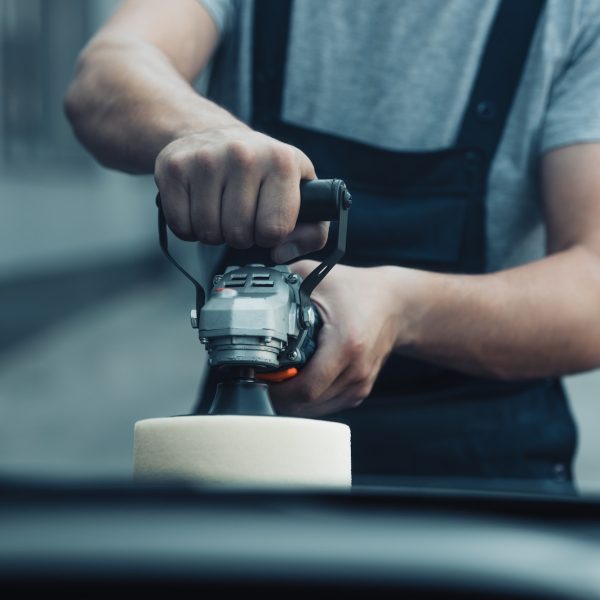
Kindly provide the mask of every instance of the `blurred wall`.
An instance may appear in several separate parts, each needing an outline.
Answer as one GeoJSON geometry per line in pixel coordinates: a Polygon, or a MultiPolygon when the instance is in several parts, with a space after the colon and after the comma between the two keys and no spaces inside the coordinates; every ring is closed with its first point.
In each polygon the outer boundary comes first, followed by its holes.
{"type": "MultiPolygon", "coordinates": [[[[151,177],[128,176],[99,167],[75,139],[63,113],[62,104],[80,49],[117,6],[117,0],[0,0],[0,253],[0,479],[7,473],[49,476],[130,476],[133,423],[142,418],[186,413],[193,407],[205,369],[204,351],[188,322],[194,297],[193,288],[169,266],[159,250],[156,226],[155,186],[151,177]]],[[[176,254],[191,268],[199,256],[197,244],[173,244],[176,254]]],[[[205,248],[195,271],[202,279],[218,255],[205,248]]]]}
{"type": "Polygon", "coordinates": [[[72,75],[77,54],[88,38],[119,4],[113,0],[1,0],[0,6],[0,193],[0,282],[25,275],[32,276],[42,273],[145,255],[156,252],[154,186],[151,177],[133,177],[106,170],[96,165],[75,140],[62,111],[62,100],[72,75]]]}

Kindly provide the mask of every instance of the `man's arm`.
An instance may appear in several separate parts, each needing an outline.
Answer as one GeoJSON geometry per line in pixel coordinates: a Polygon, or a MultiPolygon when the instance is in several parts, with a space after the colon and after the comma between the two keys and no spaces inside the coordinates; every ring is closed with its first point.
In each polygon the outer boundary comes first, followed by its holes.
{"type": "Polygon", "coordinates": [[[190,84],[209,61],[218,43],[218,31],[208,12],[196,0],[127,0],[83,50],[77,63],[76,76],[65,98],[66,112],[79,138],[100,162],[110,167],[135,173],[153,173],[156,156],[167,144],[188,133],[197,132],[216,125],[242,125],[230,114],[198,95],[190,84]]]}
{"type": "MultiPolygon", "coordinates": [[[[316,354],[296,379],[272,387],[272,396],[279,412],[303,416],[319,416],[358,405],[369,393],[383,363],[390,352],[421,359],[473,375],[510,380],[563,375],[600,366],[600,144],[581,144],[554,150],[544,156],[542,167],[543,196],[548,234],[548,257],[519,267],[491,274],[471,275],[440,274],[397,267],[362,269],[337,266],[312,295],[325,319],[316,354]]],[[[298,262],[297,270],[306,273],[311,265],[298,262]]]]}
{"type": "Polygon", "coordinates": [[[600,144],[582,144],[551,151],[542,158],[542,186],[548,236],[549,257],[515,268],[487,275],[467,276],[424,273],[412,290],[404,288],[402,272],[395,272],[397,295],[406,297],[395,347],[399,353],[421,358],[472,374],[508,379],[554,376],[581,371],[600,366],[600,144]]]}
{"type": "Polygon", "coordinates": [[[79,139],[106,166],[134,173],[155,173],[169,227],[180,237],[218,244],[225,242],[236,248],[247,248],[254,244],[276,248],[276,257],[280,262],[322,246],[327,238],[324,224],[295,226],[299,205],[299,181],[316,177],[311,162],[300,150],[254,131],[221,107],[196,93],[190,83],[210,60],[218,43],[219,35],[212,18],[197,0],[127,0],[83,51],[79,59],[75,78],[65,98],[65,110],[79,139]]]}

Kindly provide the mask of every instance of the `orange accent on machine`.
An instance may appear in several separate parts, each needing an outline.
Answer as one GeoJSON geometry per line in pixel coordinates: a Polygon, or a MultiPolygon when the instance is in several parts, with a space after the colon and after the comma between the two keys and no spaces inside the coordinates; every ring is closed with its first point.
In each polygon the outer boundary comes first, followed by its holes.
{"type": "Polygon", "coordinates": [[[295,366],[290,368],[270,373],[265,373],[257,374],[256,377],[257,379],[265,381],[272,383],[279,383],[285,381],[294,377],[298,374],[298,370],[295,366]]]}

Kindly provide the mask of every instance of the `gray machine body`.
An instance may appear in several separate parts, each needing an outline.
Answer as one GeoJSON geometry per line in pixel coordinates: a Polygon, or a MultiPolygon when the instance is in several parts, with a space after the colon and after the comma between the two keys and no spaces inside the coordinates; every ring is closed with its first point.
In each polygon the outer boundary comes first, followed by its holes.
{"type": "Polygon", "coordinates": [[[300,314],[299,289],[303,278],[291,272],[287,265],[268,266],[252,264],[243,267],[229,266],[222,275],[216,276],[208,299],[198,315],[192,310],[192,326],[198,328],[200,341],[206,346],[211,367],[243,365],[269,371],[302,364],[305,360],[301,349],[303,336],[308,332],[300,326],[300,314]]]}

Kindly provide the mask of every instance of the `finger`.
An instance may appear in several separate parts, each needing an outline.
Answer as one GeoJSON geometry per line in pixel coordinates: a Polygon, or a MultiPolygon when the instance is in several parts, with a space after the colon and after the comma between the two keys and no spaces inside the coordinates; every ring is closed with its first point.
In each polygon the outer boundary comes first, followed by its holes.
{"type": "Polygon", "coordinates": [[[262,183],[259,194],[255,222],[255,240],[257,245],[267,248],[280,244],[292,231],[295,225],[299,210],[300,193],[299,188],[299,180],[295,165],[293,168],[284,172],[280,171],[267,177],[262,183]]]}
{"type": "Polygon", "coordinates": [[[300,417],[318,417],[357,407],[370,395],[374,380],[358,378],[351,365],[342,372],[317,402],[294,402],[278,401],[276,409],[283,414],[300,417]]]}
{"type": "Polygon", "coordinates": [[[358,382],[354,372],[353,364],[349,364],[340,373],[336,379],[321,396],[320,400],[320,404],[325,404],[336,398],[343,396],[350,389],[356,386],[358,382]]]}
{"type": "Polygon", "coordinates": [[[197,239],[203,243],[216,245],[224,242],[221,226],[221,204],[224,184],[222,171],[217,164],[209,164],[205,161],[199,161],[194,170],[190,188],[190,213],[192,229],[197,239]]]}
{"type": "Polygon", "coordinates": [[[260,186],[260,179],[252,174],[241,171],[237,171],[228,178],[222,198],[221,213],[221,228],[225,243],[234,248],[243,249],[250,248],[254,243],[254,226],[256,214],[257,198],[260,186]]]}
{"type": "Polygon", "coordinates": [[[305,153],[298,149],[296,149],[299,160],[300,175],[302,179],[312,180],[317,178],[314,166],[311,161],[305,153]]]}
{"type": "Polygon", "coordinates": [[[332,326],[325,324],[319,333],[317,350],[311,359],[302,369],[299,375],[291,380],[271,387],[271,393],[274,404],[278,410],[288,413],[298,410],[298,406],[319,403],[327,390],[345,369],[346,365],[339,351],[340,345],[337,334],[332,326]]]}
{"type": "MultiPolygon", "coordinates": [[[[274,261],[280,263],[287,262],[304,254],[319,250],[324,247],[327,240],[329,228],[329,224],[325,222],[318,223],[297,223],[293,231],[279,244],[274,248],[271,254],[274,261]]],[[[317,178],[314,166],[305,153],[296,149],[299,162],[300,179],[305,180],[311,180],[317,178]]]]}
{"type": "Polygon", "coordinates": [[[165,219],[169,227],[177,237],[189,241],[195,239],[190,217],[190,201],[188,192],[183,184],[179,181],[175,179],[167,177],[155,178],[161,198],[161,204],[165,219]]]}
{"type": "Polygon", "coordinates": [[[300,417],[316,417],[321,416],[357,406],[368,394],[371,388],[362,380],[358,379],[354,371],[353,365],[348,365],[322,395],[317,402],[301,402],[285,399],[276,401],[278,412],[283,410],[287,414],[300,417]]]}
{"type": "Polygon", "coordinates": [[[297,223],[295,228],[285,239],[282,243],[272,249],[271,256],[275,263],[284,263],[309,253],[322,249],[325,245],[328,237],[329,227],[329,222],[319,222],[317,223],[297,223]]]}
{"type": "MultiPolygon", "coordinates": [[[[304,254],[322,249],[327,241],[329,227],[329,223],[325,222],[317,223],[296,223],[294,228],[288,236],[275,246],[271,254],[272,259],[277,263],[282,263],[287,262],[304,254]]],[[[300,174],[300,179],[305,180],[311,180],[317,178],[316,173],[313,165],[309,158],[301,151],[295,148],[300,174]]],[[[299,198],[299,194],[294,191],[294,195],[299,198]]],[[[297,212],[294,221],[297,222],[297,212]]]]}

